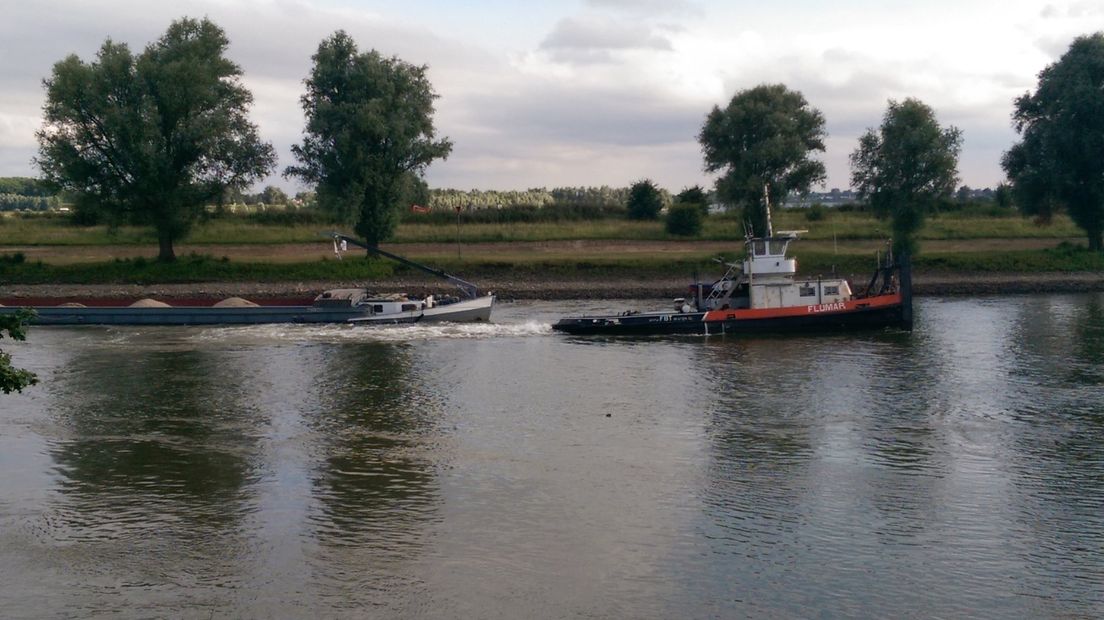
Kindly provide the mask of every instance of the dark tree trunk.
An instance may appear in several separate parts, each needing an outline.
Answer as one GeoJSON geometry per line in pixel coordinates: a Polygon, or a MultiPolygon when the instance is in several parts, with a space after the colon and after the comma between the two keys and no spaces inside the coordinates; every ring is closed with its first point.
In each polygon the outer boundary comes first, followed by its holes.
{"type": "Polygon", "coordinates": [[[163,232],[158,232],[159,246],[159,251],[158,260],[162,262],[170,262],[175,261],[175,255],[172,236],[163,232]]]}
{"type": "Polygon", "coordinates": [[[1100,251],[1104,250],[1104,232],[1098,230],[1088,232],[1088,246],[1090,251],[1100,251]]]}

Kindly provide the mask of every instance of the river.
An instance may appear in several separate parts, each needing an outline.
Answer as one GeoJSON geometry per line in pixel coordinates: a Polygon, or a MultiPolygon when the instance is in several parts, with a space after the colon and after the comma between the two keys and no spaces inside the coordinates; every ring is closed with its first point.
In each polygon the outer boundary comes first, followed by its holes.
{"type": "Polygon", "coordinates": [[[878,332],[840,336],[589,339],[552,334],[549,324],[562,313],[629,308],[628,301],[500,304],[493,324],[383,328],[268,326],[237,328],[32,328],[28,342],[0,344],[43,381],[21,395],[0,395],[0,595],[4,618],[146,617],[491,618],[928,617],[1031,618],[1104,617],[1104,294],[1041,297],[919,299],[914,333],[878,332]]]}

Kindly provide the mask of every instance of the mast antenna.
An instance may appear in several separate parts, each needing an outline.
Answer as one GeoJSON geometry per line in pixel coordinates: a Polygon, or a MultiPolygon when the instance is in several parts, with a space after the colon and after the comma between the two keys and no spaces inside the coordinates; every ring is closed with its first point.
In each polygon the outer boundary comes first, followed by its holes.
{"type": "Polygon", "coordinates": [[[764,182],[763,192],[764,190],[764,202],[766,214],[766,227],[767,237],[769,238],[773,236],[771,217],[769,194],[769,184],[764,182]]]}

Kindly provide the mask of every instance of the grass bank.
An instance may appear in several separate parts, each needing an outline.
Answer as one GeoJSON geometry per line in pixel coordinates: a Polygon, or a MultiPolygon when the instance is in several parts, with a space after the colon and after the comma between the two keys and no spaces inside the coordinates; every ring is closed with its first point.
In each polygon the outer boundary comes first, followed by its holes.
{"type": "MultiPolygon", "coordinates": [[[[614,219],[583,221],[484,223],[468,223],[461,221],[461,225],[407,221],[399,226],[392,243],[456,243],[458,238],[461,243],[581,240],[655,241],[681,239],[666,233],[662,222],[644,222],[614,219]]],[[[152,228],[126,226],[113,229],[103,226],[79,227],[60,217],[2,217],[0,221],[0,246],[56,246],[157,245],[152,228]]],[[[1039,226],[1030,220],[1014,215],[997,217],[951,212],[930,218],[918,237],[922,240],[1011,239],[1061,239],[1081,237],[1082,233],[1066,216],[1058,216],[1050,226],[1039,226]]],[[[183,242],[194,244],[280,244],[317,242],[321,232],[332,227],[322,224],[298,223],[262,223],[239,217],[228,217],[201,223],[183,242]]],[[[784,210],[775,215],[775,230],[808,230],[802,237],[811,240],[860,240],[883,239],[888,236],[888,223],[861,212],[827,212],[820,220],[808,221],[808,210],[784,210]]],[[[738,241],[743,238],[742,224],[738,219],[727,216],[711,216],[705,220],[702,235],[695,240],[738,241]]]]}
{"type": "MultiPolygon", "coordinates": [[[[202,256],[189,256],[168,264],[142,259],[56,265],[24,260],[10,256],[0,259],[0,282],[7,284],[147,284],[214,282],[372,281],[411,277],[419,272],[379,259],[320,260],[295,263],[241,262],[202,256]]],[[[702,252],[672,256],[638,255],[580,259],[569,256],[470,256],[460,259],[434,256],[431,263],[447,271],[476,282],[482,279],[529,281],[545,279],[585,280],[642,280],[652,278],[682,278],[697,273],[704,279],[718,275],[723,268],[712,260],[716,254],[702,252]]],[[[917,273],[991,273],[1104,272],[1104,254],[1066,245],[1054,249],[927,254],[919,256],[914,263],[917,273]]],[[[799,256],[800,274],[807,276],[836,273],[852,277],[866,277],[874,267],[874,258],[868,254],[836,254],[828,252],[806,252],[799,256]]],[[[414,260],[429,260],[425,256],[411,255],[414,260]]]]}
{"type": "Polygon", "coordinates": [[[305,280],[337,280],[358,281],[384,279],[394,276],[394,265],[380,260],[326,260],[298,263],[237,262],[205,256],[192,256],[182,258],[172,263],[162,263],[141,258],[92,263],[54,265],[37,261],[31,262],[0,256],[0,282],[8,284],[143,284],[254,281],[263,282],[283,282],[305,280]]]}

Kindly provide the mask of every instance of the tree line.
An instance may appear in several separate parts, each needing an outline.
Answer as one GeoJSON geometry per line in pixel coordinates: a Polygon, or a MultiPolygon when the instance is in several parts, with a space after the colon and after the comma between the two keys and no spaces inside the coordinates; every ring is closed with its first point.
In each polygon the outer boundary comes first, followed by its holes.
{"type": "MultiPolygon", "coordinates": [[[[277,168],[274,151],[247,116],[253,95],[241,84],[241,69],[225,56],[229,41],[222,29],[208,19],[174,21],[163,35],[136,55],[124,44],[106,40],[91,63],[72,55],[57,63],[45,83],[47,96],[36,161],[48,186],[74,195],[77,211],[94,212],[113,223],[149,224],[156,228],[162,261],[174,259],[173,243],[188,232],[208,204],[245,198],[244,189],[277,168]]],[[[452,141],[436,135],[433,120],[435,93],[423,67],[372,51],[361,51],[349,35],[340,30],[319,43],[300,101],[306,118],[302,141],[291,148],[296,162],[282,172],[309,185],[315,204],[374,245],[392,236],[403,209],[413,204],[443,210],[519,205],[579,204],[624,205],[630,217],[651,217],[652,206],[671,207],[686,203],[645,179],[627,188],[543,188],[514,192],[430,190],[422,177],[428,165],[451,154],[452,141]]],[[[1086,233],[1090,249],[1101,250],[1104,225],[1104,39],[1100,33],[1075,39],[1068,52],[1041,73],[1037,90],[1016,99],[1013,123],[1022,138],[1001,160],[1010,182],[1001,195],[1043,221],[1064,210],[1086,233]]],[[[738,209],[751,234],[765,233],[766,203],[781,205],[787,194],[803,194],[824,181],[825,118],[801,93],[780,84],[765,84],[736,93],[724,107],[713,106],[698,133],[707,171],[718,175],[711,197],[738,209]]],[[[900,250],[915,250],[913,239],[926,214],[955,194],[962,131],[940,125],[932,108],[915,98],[889,102],[880,126],[865,131],[851,157],[852,185],[876,213],[889,218],[900,250]]],[[[268,187],[260,200],[270,205],[291,200],[278,188],[268,187]]]]}

